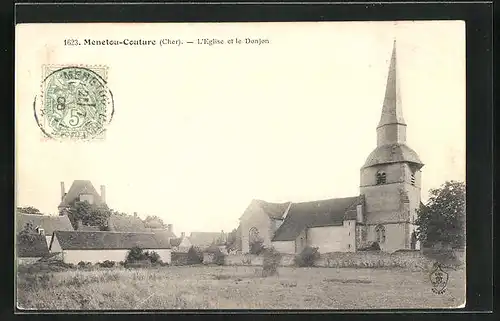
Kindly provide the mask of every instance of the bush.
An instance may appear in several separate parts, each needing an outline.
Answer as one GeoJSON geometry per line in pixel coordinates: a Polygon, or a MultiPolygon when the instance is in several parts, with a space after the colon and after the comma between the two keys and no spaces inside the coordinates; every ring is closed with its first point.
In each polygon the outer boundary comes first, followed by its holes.
{"type": "Polygon", "coordinates": [[[264,247],[262,239],[257,241],[255,241],[250,244],[250,248],[249,250],[250,254],[259,255],[264,251],[264,247]]]}
{"type": "Polygon", "coordinates": [[[153,251],[147,251],[144,253],[146,258],[153,264],[157,264],[161,263],[160,256],[157,252],[153,251]]]}
{"type": "Polygon", "coordinates": [[[92,266],[92,263],[90,262],[81,261],[77,264],[78,268],[88,268],[92,266]]]}
{"type": "Polygon", "coordinates": [[[201,264],[203,261],[203,255],[202,251],[198,248],[193,246],[191,246],[187,254],[187,263],[188,265],[195,264],[201,264]]]}
{"type": "Polygon", "coordinates": [[[271,276],[277,274],[277,270],[281,260],[281,253],[280,253],[272,247],[268,248],[267,248],[262,251],[263,257],[263,265],[262,276],[267,277],[267,276],[271,276]]]}
{"type": "Polygon", "coordinates": [[[380,247],[378,242],[374,242],[369,246],[357,249],[359,250],[357,251],[380,251],[380,247]]]}
{"type": "Polygon", "coordinates": [[[206,251],[208,253],[210,253],[214,255],[214,259],[213,263],[217,264],[218,265],[224,265],[225,263],[225,257],[226,255],[221,251],[219,247],[214,245],[214,246],[209,247],[206,251]]]}
{"type": "Polygon", "coordinates": [[[139,261],[129,262],[125,262],[124,267],[127,268],[140,268],[151,267],[152,263],[148,260],[141,260],[139,261]]]}
{"type": "Polygon", "coordinates": [[[138,247],[132,247],[134,248],[130,249],[128,253],[125,261],[126,263],[131,262],[135,262],[144,260],[146,257],[142,249],[138,247]]]}
{"type": "Polygon", "coordinates": [[[137,247],[133,247],[128,253],[126,259],[124,263],[126,264],[129,263],[145,261],[149,261],[150,263],[155,264],[161,263],[160,257],[158,253],[153,251],[146,251],[144,252],[141,248],[137,247]]]}
{"type": "Polygon", "coordinates": [[[318,247],[314,247],[306,246],[302,251],[302,252],[295,257],[295,264],[300,267],[309,267],[313,266],[315,260],[319,259],[320,255],[319,250],[318,252],[318,247]]]}
{"type": "Polygon", "coordinates": [[[104,262],[100,263],[100,262],[98,263],[99,267],[107,268],[111,268],[115,266],[115,262],[114,261],[106,260],[104,262]]]}

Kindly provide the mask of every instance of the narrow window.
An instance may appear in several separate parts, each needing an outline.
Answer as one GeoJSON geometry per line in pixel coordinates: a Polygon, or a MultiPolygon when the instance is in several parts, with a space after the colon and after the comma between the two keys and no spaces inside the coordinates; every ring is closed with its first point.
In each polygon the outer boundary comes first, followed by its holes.
{"type": "Polygon", "coordinates": [[[378,171],[376,175],[376,184],[378,185],[385,184],[386,182],[386,173],[382,171],[378,171]]]}
{"type": "Polygon", "coordinates": [[[384,226],[380,225],[378,225],[375,230],[377,239],[377,242],[382,244],[383,243],[385,242],[386,237],[385,233],[385,229],[384,226]]]}
{"type": "Polygon", "coordinates": [[[351,244],[348,244],[348,248],[350,249],[351,248],[351,244]]]}
{"type": "Polygon", "coordinates": [[[411,184],[412,185],[414,186],[415,184],[415,174],[412,173],[410,178],[411,184]]]}

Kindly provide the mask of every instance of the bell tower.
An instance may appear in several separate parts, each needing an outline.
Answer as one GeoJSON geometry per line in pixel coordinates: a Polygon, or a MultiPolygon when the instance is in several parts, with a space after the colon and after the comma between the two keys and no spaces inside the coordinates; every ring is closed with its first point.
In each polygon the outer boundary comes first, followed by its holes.
{"type": "Polygon", "coordinates": [[[387,79],[385,95],[380,120],[376,129],[377,135],[377,146],[370,154],[360,172],[360,194],[365,195],[366,209],[365,228],[368,244],[377,240],[382,250],[389,251],[414,248],[415,244],[412,235],[415,230],[416,210],[420,207],[421,191],[421,169],[423,165],[416,152],[406,144],[406,130],[407,126],[403,117],[402,101],[397,66],[397,50],[396,41],[394,41],[387,79]]]}

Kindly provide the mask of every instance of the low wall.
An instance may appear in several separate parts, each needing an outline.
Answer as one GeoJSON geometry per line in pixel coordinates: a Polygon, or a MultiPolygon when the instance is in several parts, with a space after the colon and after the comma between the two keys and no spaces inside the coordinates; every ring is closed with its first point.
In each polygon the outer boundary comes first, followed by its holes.
{"type": "MultiPolygon", "coordinates": [[[[461,266],[465,261],[465,253],[460,251],[453,254],[453,259],[442,259],[442,255],[431,256],[420,251],[416,250],[407,250],[390,253],[386,252],[373,252],[369,251],[363,252],[338,252],[321,254],[320,258],[314,262],[314,266],[319,267],[344,268],[386,268],[395,267],[416,270],[430,270],[437,261],[446,266],[461,266]]],[[[225,265],[232,265],[261,266],[263,262],[263,257],[255,255],[245,254],[247,255],[229,255],[225,257],[225,265]]],[[[294,266],[294,255],[284,254],[281,259],[280,266],[294,266]]],[[[208,255],[206,264],[211,263],[208,255]]]]}

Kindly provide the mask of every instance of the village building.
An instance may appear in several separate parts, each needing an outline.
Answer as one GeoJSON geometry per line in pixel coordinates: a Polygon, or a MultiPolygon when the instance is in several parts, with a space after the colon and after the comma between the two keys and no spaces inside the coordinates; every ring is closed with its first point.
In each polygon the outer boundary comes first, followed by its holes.
{"type": "Polygon", "coordinates": [[[175,252],[183,253],[187,253],[192,246],[193,245],[188,237],[187,238],[184,232],[182,232],[180,237],[178,238],[173,238],[169,241],[172,247],[172,251],[175,252]]]}
{"type": "Polygon", "coordinates": [[[220,232],[192,232],[189,237],[189,240],[192,245],[203,250],[209,247],[214,244],[222,246],[226,241],[227,235],[222,231],[220,232]]]}
{"type": "Polygon", "coordinates": [[[71,231],[54,231],[49,249],[51,253],[60,253],[60,256],[65,263],[77,264],[81,261],[95,263],[107,260],[116,262],[125,261],[127,254],[131,248],[138,247],[146,251],[153,251],[159,254],[161,260],[166,263],[171,263],[171,249],[170,242],[152,233],[137,233],[135,232],[129,233],[101,231],[97,232],[71,231]]]}
{"type": "Polygon", "coordinates": [[[377,241],[382,251],[393,251],[401,249],[418,249],[419,245],[415,237],[417,210],[421,205],[421,169],[423,165],[416,152],[406,144],[406,124],[404,120],[397,69],[396,43],[394,43],[387,80],[386,89],[380,120],[376,129],[377,135],[377,146],[369,155],[360,171],[360,194],[356,196],[298,203],[271,203],[260,200],[253,200],[240,218],[241,247],[243,252],[248,253],[252,244],[259,241],[268,246],[272,245],[282,253],[298,253],[306,246],[318,247],[321,253],[334,252],[354,252],[377,241]]]}
{"type": "Polygon", "coordinates": [[[106,195],[105,186],[101,185],[100,189],[101,191],[100,195],[89,180],[75,180],[71,186],[68,192],[66,194],[65,187],[65,183],[61,181],[61,200],[58,209],[60,215],[66,215],[69,208],[76,202],[82,201],[86,201],[90,204],[100,206],[106,206],[106,195]]]}
{"type": "Polygon", "coordinates": [[[61,216],[55,216],[32,214],[16,213],[16,232],[19,233],[25,228],[28,223],[32,224],[36,231],[45,238],[47,246],[50,242],[53,232],[57,230],[66,231],[72,231],[73,228],[69,219],[67,215],[61,216]]]}

